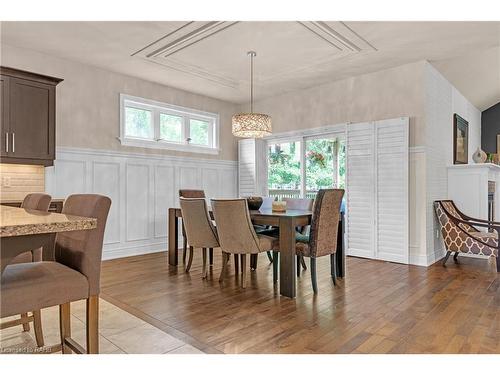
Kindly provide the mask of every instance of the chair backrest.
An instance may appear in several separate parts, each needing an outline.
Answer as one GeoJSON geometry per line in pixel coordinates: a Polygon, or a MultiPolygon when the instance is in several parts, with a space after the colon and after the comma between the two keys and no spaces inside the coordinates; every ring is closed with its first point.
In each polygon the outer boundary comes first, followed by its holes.
{"type": "Polygon", "coordinates": [[[47,194],[41,193],[33,193],[26,195],[21,205],[22,208],[43,211],[48,211],[51,201],[51,196],[47,194]]]}
{"type": "Polygon", "coordinates": [[[344,189],[320,189],[316,196],[311,224],[309,242],[311,257],[318,257],[335,253],[337,248],[337,238],[340,215],[341,202],[344,194],[344,189]]]}
{"type": "Polygon", "coordinates": [[[211,204],[216,223],[220,246],[223,252],[240,254],[251,253],[256,253],[260,252],[258,238],[252,224],[246,199],[212,199],[211,204]]]}
{"type": "Polygon", "coordinates": [[[90,230],[74,231],[58,233],[56,237],[55,250],[56,261],[76,270],[82,273],[87,277],[89,284],[89,295],[97,295],[99,292],[101,264],[103,240],[107,218],[111,204],[111,199],[105,196],[94,194],[76,194],[68,197],[65,202],[61,213],[92,218],[97,218],[97,228],[90,230]]]}
{"type": "Polygon", "coordinates": [[[180,197],[180,203],[183,221],[186,232],[188,244],[194,247],[201,247],[208,248],[219,247],[219,244],[216,231],[210,218],[205,199],[203,198],[184,198],[180,197]]]}
{"type": "Polygon", "coordinates": [[[313,199],[305,198],[283,198],[283,201],[285,201],[287,210],[289,209],[304,210],[312,210],[314,201],[313,199]]]}
{"type": "Polygon", "coordinates": [[[275,197],[262,197],[263,201],[262,205],[261,205],[260,209],[271,209],[272,207],[272,202],[276,201],[275,200],[275,197]]]}
{"type": "MultiPolygon", "coordinates": [[[[440,201],[435,201],[440,203],[447,213],[448,214],[455,218],[462,220],[467,220],[468,218],[459,211],[455,204],[452,200],[438,200],[440,201]]],[[[474,227],[468,224],[463,223],[459,223],[460,228],[461,228],[467,232],[478,232],[478,230],[474,227]]]]}
{"type": "Polygon", "coordinates": [[[179,192],[179,197],[182,198],[206,198],[204,190],[186,189],[180,189],[179,192]]]}

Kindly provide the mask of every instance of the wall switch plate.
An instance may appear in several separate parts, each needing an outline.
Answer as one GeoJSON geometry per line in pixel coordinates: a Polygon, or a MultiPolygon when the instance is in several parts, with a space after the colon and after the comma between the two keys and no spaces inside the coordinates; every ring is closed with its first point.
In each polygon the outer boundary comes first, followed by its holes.
{"type": "Polygon", "coordinates": [[[11,187],[11,180],[9,176],[2,176],[1,182],[1,186],[4,187],[11,187]]]}

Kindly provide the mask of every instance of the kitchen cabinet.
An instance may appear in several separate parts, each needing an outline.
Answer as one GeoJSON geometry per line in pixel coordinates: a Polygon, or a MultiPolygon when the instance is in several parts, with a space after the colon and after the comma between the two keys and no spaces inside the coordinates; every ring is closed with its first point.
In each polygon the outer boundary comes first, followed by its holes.
{"type": "Polygon", "coordinates": [[[1,115],[1,163],[32,164],[51,166],[55,158],[55,133],[56,87],[63,79],[52,77],[5,67],[0,67],[1,96],[2,100],[1,115]]]}

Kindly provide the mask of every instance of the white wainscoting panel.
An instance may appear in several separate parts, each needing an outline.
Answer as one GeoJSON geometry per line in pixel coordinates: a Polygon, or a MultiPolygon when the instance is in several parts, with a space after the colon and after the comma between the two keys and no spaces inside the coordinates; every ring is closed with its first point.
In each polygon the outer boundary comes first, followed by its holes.
{"type": "Polygon", "coordinates": [[[232,198],[237,196],[237,162],[172,156],[149,155],[121,152],[61,147],[57,149],[55,165],[46,169],[45,177],[46,191],[55,198],[64,198],[75,193],[98,193],[108,196],[113,200],[106,228],[104,242],[103,259],[109,259],[166,250],[167,242],[168,207],[178,206],[178,188],[203,188],[206,192],[207,197],[232,198]]]}

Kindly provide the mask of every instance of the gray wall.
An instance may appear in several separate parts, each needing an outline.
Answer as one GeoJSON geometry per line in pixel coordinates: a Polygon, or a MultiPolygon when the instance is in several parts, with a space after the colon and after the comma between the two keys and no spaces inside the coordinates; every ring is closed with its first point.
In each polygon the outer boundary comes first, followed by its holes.
{"type": "Polygon", "coordinates": [[[497,152],[496,136],[500,133],[500,102],[495,105],[482,112],[481,130],[482,138],[481,140],[482,148],[485,152],[497,152]]]}

